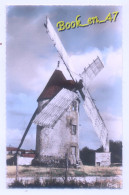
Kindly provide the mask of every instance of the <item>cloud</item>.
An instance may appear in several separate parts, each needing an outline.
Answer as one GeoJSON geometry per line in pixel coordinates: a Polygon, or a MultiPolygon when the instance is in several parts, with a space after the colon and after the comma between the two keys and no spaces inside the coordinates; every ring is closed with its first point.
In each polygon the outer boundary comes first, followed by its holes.
{"type": "MultiPolygon", "coordinates": [[[[83,7],[79,6],[9,6],[7,13],[7,81],[9,84],[8,90],[15,92],[27,90],[33,91],[40,92],[42,87],[49,77],[51,73],[48,71],[53,71],[55,66],[55,62],[57,63],[58,54],[46,32],[46,31],[43,25],[45,21],[47,15],[49,15],[53,25],[57,32],[56,25],[57,21],[62,18],[66,21],[71,21],[77,16],[75,15],[81,14],[83,20],[88,17],[92,14],[96,14],[101,17],[105,16],[106,13],[115,9],[120,9],[120,7],[107,6],[102,7],[98,6],[83,7]]],[[[86,28],[80,29],[76,29],[66,32],[58,33],[66,49],[73,60],[82,63],[81,67],[87,63],[91,63],[93,58],[96,58],[96,55],[102,56],[101,53],[100,46],[107,47],[111,46],[115,47],[114,40],[118,39],[117,38],[115,33],[115,39],[113,39],[114,32],[118,32],[118,29],[121,25],[117,23],[111,24],[108,23],[101,26],[101,28],[97,25],[86,28]],[[107,36],[111,33],[106,34],[106,28],[110,29],[108,25],[112,25],[111,29],[112,31],[112,36],[107,36]],[[106,39],[100,43],[100,39],[101,31],[103,31],[103,34],[106,39]],[[74,53],[78,54],[75,56],[72,54],[74,53]],[[91,56],[91,60],[87,59],[91,56]],[[110,38],[110,44],[108,43],[110,38]]],[[[76,71],[78,71],[80,64],[76,64],[76,71]]],[[[121,40],[119,35],[119,39],[117,42],[121,40]]],[[[122,17],[120,15],[119,19],[122,17]]]]}
{"type": "MultiPolygon", "coordinates": [[[[80,106],[79,123],[79,131],[80,147],[82,148],[85,146],[89,147],[93,149],[97,149],[98,148],[102,145],[93,127],[91,122],[86,113],[83,106],[83,105],[82,101],[80,106]]],[[[99,112],[105,124],[109,134],[109,139],[115,141],[122,141],[122,116],[117,116],[116,114],[112,114],[110,107],[108,104],[109,107],[106,107],[106,110],[103,112],[101,108],[99,112]]],[[[98,105],[97,108],[99,108],[98,105]]],[[[101,103],[102,105],[102,102],[101,103]]]]}
{"type": "Polygon", "coordinates": [[[113,51],[113,48],[107,48],[106,51],[103,52],[96,48],[95,47],[92,51],[88,52],[78,55],[72,55],[70,58],[70,65],[72,71],[78,74],[80,74],[83,72],[84,68],[88,66],[90,64],[99,56],[99,57],[104,65],[104,69],[102,70],[101,71],[91,83],[91,87],[92,86],[92,82],[95,88],[101,85],[107,84],[109,85],[113,85],[116,79],[119,78],[121,79],[122,75],[122,49],[120,48],[117,50],[113,51]]]}
{"type": "Polygon", "coordinates": [[[119,117],[110,113],[103,113],[103,117],[106,124],[107,128],[109,131],[109,139],[114,140],[112,141],[117,141],[121,140],[122,142],[122,117],[119,117]]]}
{"type": "Polygon", "coordinates": [[[59,21],[63,21],[68,22],[75,21],[75,19],[77,15],[81,15],[81,20],[82,24],[83,24],[87,23],[87,19],[90,17],[98,16],[101,20],[105,19],[106,16],[110,13],[114,12],[114,10],[119,12],[119,14],[116,22],[108,22],[101,24],[89,25],[91,26],[81,28],[77,28],[70,30],[66,30],[59,33],[58,33],[65,47],[69,53],[73,52],[75,53],[79,51],[82,52],[87,51],[91,48],[97,47],[103,51],[104,47],[109,47],[113,45],[114,48],[117,48],[121,46],[121,41],[122,21],[122,10],[120,6],[56,6],[51,9],[50,19],[56,30],[56,23],[59,21]]]}
{"type": "MultiPolygon", "coordinates": [[[[10,6],[6,7],[8,8],[7,10],[9,18],[10,17],[20,17],[18,18],[22,17],[25,17],[29,19],[35,18],[36,17],[40,15],[41,13],[42,15],[43,10],[43,6],[26,6],[22,5],[24,6],[10,6]]],[[[45,13],[45,8],[44,11],[45,13]]]]}
{"type": "Polygon", "coordinates": [[[106,84],[107,85],[113,86],[117,79],[122,79],[122,50],[120,47],[117,51],[116,49],[114,52],[112,48],[108,48],[108,49],[105,53],[104,51],[105,58],[103,64],[104,62],[104,68],[98,76],[96,77],[94,83],[93,81],[94,87],[98,87],[97,86],[106,84]]]}
{"type": "MultiPolygon", "coordinates": [[[[34,107],[37,106],[36,100],[45,86],[52,73],[56,67],[59,57],[43,25],[45,21],[46,15],[48,15],[56,31],[57,31],[56,24],[59,20],[69,21],[73,21],[78,14],[81,15],[82,24],[86,22],[87,18],[96,15],[99,17],[105,17],[109,11],[120,11],[119,17],[116,23],[112,23],[108,22],[104,24],[92,25],[87,28],[79,28],[67,31],[57,32],[67,52],[70,57],[71,64],[70,68],[74,73],[75,78],[80,78],[75,74],[80,74],[87,65],[93,61],[98,55],[104,64],[104,68],[91,83],[89,88],[91,93],[96,100],[97,106],[99,106],[101,112],[109,113],[117,117],[121,117],[118,110],[121,109],[120,99],[121,95],[121,78],[122,64],[121,35],[121,7],[107,6],[103,7],[99,6],[33,6],[9,6],[7,13],[7,113],[7,121],[8,125],[7,136],[8,141],[17,145],[28,122],[34,107]],[[25,115],[27,112],[27,118],[24,119],[25,115]]],[[[94,143],[98,146],[101,145],[89,123],[87,123],[83,132],[80,136],[82,146],[88,143],[90,147],[96,147],[94,143]],[[86,138],[84,140],[84,133],[86,138]]],[[[112,130],[110,134],[115,140],[117,136],[117,130],[121,122],[117,118],[113,120],[109,120],[107,124],[112,130]]],[[[60,59],[60,68],[69,80],[71,79],[64,65],[60,59]]],[[[33,145],[35,138],[28,137],[30,147],[31,145],[33,145]]],[[[120,134],[120,130],[118,130],[118,134],[120,134]]]]}
{"type": "Polygon", "coordinates": [[[7,19],[8,23],[7,28],[7,89],[11,92],[15,93],[28,91],[30,92],[34,92],[40,93],[50,76],[50,72],[52,72],[55,66],[55,61],[57,65],[57,60],[58,56],[55,49],[50,40],[43,25],[44,22],[42,18],[46,18],[42,16],[29,20],[25,16],[21,17],[12,16],[12,17],[7,19]]]}
{"type": "MultiPolygon", "coordinates": [[[[89,119],[85,116],[85,120],[84,118],[83,123],[81,120],[81,126],[79,126],[79,147],[82,148],[86,146],[93,149],[97,149],[97,148],[101,147],[101,143],[96,134],[89,119]]],[[[112,113],[102,113],[102,115],[109,133],[109,139],[115,141],[122,141],[122,118],[120,117],[115,117],[117,116],[110,114],[112,113]]],[[[22,130],[15,128],[17,129],[7,129],[6,138],[7,136],[7,145],[11,144],[13,146],[18,146],[25,130],[26,129],[20,129],[22,130]]],[[[26,138],[22,147],[23,148],[31,149],[35,149],[36,139],[36,128],[34,124],[33,126],[30,130],[26,138]]]]}
{"type": "Polygon", "coordinates": [[[87,66],[92,63],[94,59],[96,59],[98,55],[102,60],[102,52],[99,50],[95,48],[89,52],[84,53],[77,55],[71,55],[70,58],[70,64],[71,70],[74,70],[72,71],[78,74],[81,74],[84,70],[85,67],[89,67],[87,66]]]}

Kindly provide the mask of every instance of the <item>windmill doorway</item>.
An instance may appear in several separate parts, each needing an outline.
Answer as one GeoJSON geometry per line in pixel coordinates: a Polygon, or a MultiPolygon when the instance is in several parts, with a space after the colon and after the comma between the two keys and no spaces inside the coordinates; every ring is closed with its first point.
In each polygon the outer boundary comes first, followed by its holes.
{"type": "Polygon", "coordinates": [[[70,149],[70,154],[71,164],[76,164],[76,146],[71,146],[70,149]]]}

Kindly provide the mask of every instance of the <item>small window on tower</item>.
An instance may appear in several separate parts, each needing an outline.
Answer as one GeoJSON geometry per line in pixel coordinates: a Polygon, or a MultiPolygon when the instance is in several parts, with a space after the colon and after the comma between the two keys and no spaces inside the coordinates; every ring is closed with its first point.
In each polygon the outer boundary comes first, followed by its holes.
{"type": "Polygon", "coordinates": [[[72,135],[76,135],[77,127],[76,125],[72,125],[72,129],[71,133],[72,135]]]}
{"type": "Polygon", "coordinates": [[[72,104],[72,110],[75,111],[77,110],[77,105],[76,101],[73,101],[72,104]]]}

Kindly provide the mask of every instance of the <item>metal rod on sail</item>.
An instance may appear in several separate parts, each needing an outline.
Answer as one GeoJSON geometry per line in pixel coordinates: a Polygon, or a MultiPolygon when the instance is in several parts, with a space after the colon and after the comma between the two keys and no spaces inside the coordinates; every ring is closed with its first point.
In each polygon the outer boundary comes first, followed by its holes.
{"type": "Polygon", "coordinates": [[[68,66],[63,59],[60,54],[59,54],[63,62],[66,67],[66,68],[68,71],[73,81],[75,81],[72,75],[68,66]]]}

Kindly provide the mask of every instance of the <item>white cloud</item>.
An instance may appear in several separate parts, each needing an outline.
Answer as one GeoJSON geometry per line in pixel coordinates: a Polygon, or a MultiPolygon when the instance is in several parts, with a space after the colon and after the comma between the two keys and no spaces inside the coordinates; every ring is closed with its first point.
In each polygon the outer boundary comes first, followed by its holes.
{"type": "MultiPolygon", "coordinates": [[[[39,95],[48,81],[54,69],[57,65],[58,55],[53,47],[52,43],[50,39],[46,33],[42,23],[44,23],[43,18],[44,13],[39,17],[32,20],[22,17],[12,17],[8,18],[8,23],[7,27],[9,33],[7,37],[7,71],[8,87],[13,94],[18,87],[20,93],[25,93],[31,91],[39,95]]],[[[71,64],[70,69],[74,72],[78,74],[82,73],[83,69],[90,64],[98,55],[103,62],[105,67],[104,68],[91,83],[90,88],[92,90],[97,90],[100,86],[105,85],[112,86],[117,78],[121,78],[122,66],[122,50],[120,49],[115,51],[111,48],[107,48],[102,52],[96,48],[86,53],[75,55],[71,55],[70,60],[71,64]]],[[[121,139],[121,128],[122,124],[121,119],[110,114],[110,118],[107,119],[108,114],[105,114],[105,118],[107,126],[109,130],[109,134],[112,139],[121,139]]],[[[8,142],[13,144],[18,145],[24,131],[25,130],[13,129],[7,129],[7,138],[8,142]]],[[[32,134],[28,134],[25,142],[25,146],[31,148],[31,146],[35,146],[35,137],[33,131],[32,134]]],[[[64,64],[61,61],[61,70],[69,77],[64,64]]],[[[19,101],[20,100],[16,99],[17,105],[19,105],[19,101]]],[[[27,98],[23,97],[25,100],[27,98]]]]}
{"type": "Polygon", "coordinates": [[[109,48],[107,52],[105,54],[105,59],[103,63],[104,63],[104,68],[96,77],[93,82],[92,81],[90,88],[91,86],[92,90],[94,90],[103,85],[103,86],[105,85],[109,85],[107,86],[112,87],[115,83],[117,80],[118,79],[122,79],[122,49],[119,49],[115,51],[112,51],[112,48],[109,48]]]}
{"type": "Polygon", "coordinates": [[[116,116],[110,113],[103,113],[103,118],[107,127],[107,128],[109,132],[109,139],[116,141],[121,140],[122,140],[122,117],[116,116]]]}
{"type": "Polygon", "coordinates": [[[115,51],[114,50],[113,52],[111,47],[110,50],[107,54],[106,62],[107,70],[106,68],[108,75],[109,73],[110,77],[121,77],[122,75],[122,50],[121,48],[115,51]]]}
{"type": "Polygon", "coordinates": [[[56,55],[56,51],[53,52],[53,47],[44,27],[43,26],[44,21],[43,20],[43,15],[39,17],[36,17],[36,19],[30,20],[23,17],[14,17],[8,18],[7,33],[8,31],[7,38],[7,73],[8,89],[13,92],[15,93],[17,89],[17,88],[22,89],[22,93],[25,90],[37,92],[41,91],[43,89],[41,89],[49,78],[50,76],[50,72],[52,72],[53,64],[54,66],[56,62],[57,64],[56,55]],[[53,55],[50,55],[51,51],[53,55]]]}
{"type": "MultiPolygon", "coordinates": [[[[7,67],[9,83],[11,83],[11,89],[15,90],[15,83],[21,87],[27,90],[35,91],[36,92],[40,92],[45,85],[49,78],[57,63],[58,56],[52,42],[47,34],[43,24],[45,20],[45,13],[43,12],[42,14],[32,19],[23,16],[21,17],[17,17],[15,16],[8,18],[7,24],[7,67]]],[[[121,74],[120,66],[121,62],[121,50],[113,52],[110,47],[105,53],[106,59],[104,63],[105,67],[103,71],[95,78],[93,85],[96,87],[104,82],[109,83],[110,78],[110,85],[113,81],[114,77],[121,74]]],[[[78,74],[82,73],[83,69],[90,63],[98,56],[103,60],[103,53],[96,48],[89,52],[83,54],[73,55],[70,58],[70,69],[74,71],[74,72],[78,74]]],[[[68,78],[70,78],[63,63],[61,61],[61,68],[65,73],[68,78]]],[[[78,76],[74,75],[75,79],[78,76]]]]}
{"type": "MultiPolygon", "coordinates": [[[[79,126],[80,132],[79,140],[80,146],[80,148],[82,148],[86,146],[92,149],[96,149],[102,146],[102,144],[99,139],[89,119],[88,120],[86,116],[85,119],[86,120],[83,120],[80,127],[79,126]]],[[[101,115],[107,128],[109,136],[109,140],[118,141],[122,141],[122,117],[119,117],[114,115],[110,113],[102,113],[101,115]]]]}
{"type": "Polygon", "coordinates": [[[98,87],[98,86],[106,84],[107,85],[113,85],[115,81],[117,78],[121,78],[122,74],[122,50],[121,48],[115,51],[114,52],[112,48],[107,48],[103,53],[99,50],[98,49],[94,49],[91,51],[83,54],[77,55],[72,55],[70,58],[70,62],[71,68],[75,73],[80,74],[82,73],[85,67],[86,67],[93,62],[94,58],[95,60],[98,55],[100,59],[101,59],[104,65],[104,69],[98,74],[91,84],[91,87],[94,88],[98,87]],[[104,58],[105,55],[105,60],[104,58]]]}
{"type": "MultiPolygon", "coordinates": [[[[90,120],[85,112],[83,107],[81,103],[80,110],[80,117],[79,124],[82,124],[80,125],[79,125],[80,133],[79,131],[80,137],[80,147],[82,148],[86,146],[87,146],[90,148],[96,149],[100,147],[101,147],[101,143],[94,129],[90,120]]],[[[112,111],[110,105],[109,105],[103,113],[100,109],[101,118],[102,117],[105,124],[109,133],[109,139],[115,141],[122,141],[122,117],[120,116],[115,115],[117,114],[112,114],[112,111]]],[[[101,103],[103,103],[102,100],[101,103]]]]}
{"type": "Polygon", "coordinates": [[[85,67],[86,67],[93,62],[94,58],[95,60],[97,56],[101,57],[99,58],[102,59],[102,53],[97,49],[93,49],[92,51],[88,52],[78,55],[73,55],[70,57],[70,61],[71,69],[75,72],[79,74],[81,74],[83,71],[85,67]]]}

